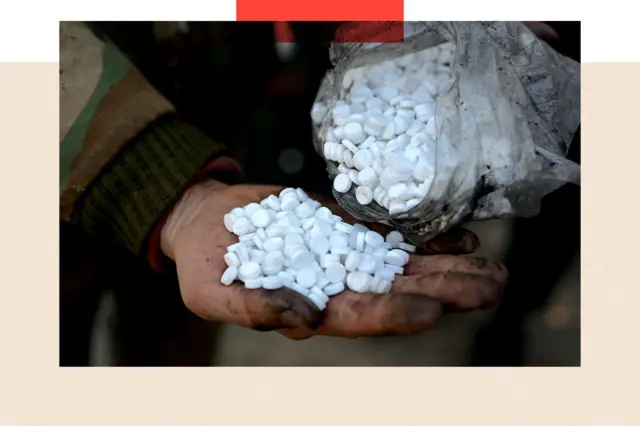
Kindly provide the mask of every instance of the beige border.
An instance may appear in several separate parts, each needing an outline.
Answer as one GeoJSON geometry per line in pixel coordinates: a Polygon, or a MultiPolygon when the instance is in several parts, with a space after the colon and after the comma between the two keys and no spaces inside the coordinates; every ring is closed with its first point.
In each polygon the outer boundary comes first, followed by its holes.
{"type": "Polygon", "coordinates": [[[401,369],[397,368],[275,369],[59,369],[57,358],[57,202],[58,64],[0,64],[0,115],[3,125],[1,178],[3,199],[2,219],[5,229],[2,275],[3,293],[0,321],[3,335],[0,416],[0,425],[104,425],[259,424],[326,424],[330,416],[336,424],[366,425],[399,423],[404,424],[573,425],[640,425],[637,403],[638,322],[636,304],[640,297],[640,287],[635,269],[638,259],[636,219],[640,144],[637,134],[640,65],[589,64],[583,67],[584,162],[583,313],[583,367],[570,369],[401,369]]]}

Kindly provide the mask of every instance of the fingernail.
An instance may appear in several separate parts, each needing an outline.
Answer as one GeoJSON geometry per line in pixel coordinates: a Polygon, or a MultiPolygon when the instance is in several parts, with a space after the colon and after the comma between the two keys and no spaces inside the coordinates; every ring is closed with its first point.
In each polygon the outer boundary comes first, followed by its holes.
{"type": "Polygon", "coordinates": [[[469,248],[471,252],[476,251],[480,246],[480,241],[478,237],[473,233],[470,232],[465,235],[464,240],[464,246],[469,248]]]}

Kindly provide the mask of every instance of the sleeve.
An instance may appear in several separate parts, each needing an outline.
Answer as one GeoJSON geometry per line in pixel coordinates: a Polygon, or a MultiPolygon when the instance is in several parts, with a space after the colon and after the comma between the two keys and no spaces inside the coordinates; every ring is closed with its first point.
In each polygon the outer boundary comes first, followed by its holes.
{"type": "MultiPolygon", "coordinates": [[[[147,240],[186,187],[202,169],[211,170],[211,165],[226,154],[224,145],[211,140],[193,127],[177,118],[173,106],[149,84],[137,69],[112,45],[98,38],[81,22],[61,22],[60,28],[60,214],[62,219],[74,222],[93,234],[110,239],[137,255],[147,255],[147,240]]],[[[233,161],[234,174],[238,179],[241,171],[233,161]]]]}

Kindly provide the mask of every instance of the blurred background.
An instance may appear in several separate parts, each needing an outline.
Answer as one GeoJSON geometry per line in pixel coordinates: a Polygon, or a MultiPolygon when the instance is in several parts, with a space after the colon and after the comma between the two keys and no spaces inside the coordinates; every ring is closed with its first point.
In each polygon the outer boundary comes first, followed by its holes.
{"type": "MultiPolygon", "coordinates": [[[[100,243],[66,224],[61,224],[60,365],[363,365],[519,365],[580,366],[580,188],[567,186],[545,199],[539,218],[475,223],[466,226],[478,234],[483,244],[478,254],[507,262],[512,278],[501,306],[493,311],[450,315],[435,330],[415,336],[352,339],[316,338],[300,342],[290,341],[276,333],[257,332],[226,324],[209,324],[195,317],[183,307],[176,282],[164,282],[136,260],[100,243]]],[[[310,108],[324,73],[329,69],[328,46],[336,29],[336,23],[291,23],[286,44],[276,42],[276,34],[284,28],[273,23],[203,22],[98,22],[89,24],[99,36],[111,39],[138,67],[151,83],[177,107],[178,112],[208,135],[225,143],[243,166],[248,182],[296,186],[330,196],[331,183],[326,176],[324,161],[312,150],[310,108]]],[[[572,58],[580,61],[580,22],[548,22],[561,38],[552,47],[572,58]]],[[[579,131],[569,156],[579,162],[579,131]]]]}

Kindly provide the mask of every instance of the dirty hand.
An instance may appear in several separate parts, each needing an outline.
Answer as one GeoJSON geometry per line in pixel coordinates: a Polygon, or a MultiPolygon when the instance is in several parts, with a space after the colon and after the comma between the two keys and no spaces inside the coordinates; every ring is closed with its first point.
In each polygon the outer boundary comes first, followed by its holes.
{"type": "MultiPolygon", "coordinates": [[[[346,291],[331,298],[324,312],[319,312],[312,303],[303,296],[287,288],[275,290],[249,290],[237,283],[227,286],[220,283],[221,274],[227,268],[223,258],[227,247],[237,241],[237,237],[226,230],[223,224],[223,216],[234,208],[261,201],[269,195],[279,193],[283,187],[260,185],[226,185],[214,180],[208,180],[191,187],[176,205],[162,231],[161,246],[164,253],[175,262],[182,298],[187,307],[198,316],[211,321],[226,321],[258,330],[277,330],[290,338],[301,339],[320,334],[351,337],[416,333],[433,327],[445,308],[465,310],[489,307],[496,302],[506,281],[506,270],[500,265],[483,259],[458,257],[453,255],[412,255],[403,276],[396,276],[390,294],[362,294],[346,291]]],[[[427,248],[429,252],[447,252],[470,253],[478,246],[476,236],[465,231],[456,231],[432,241],[427,248]]],[[[314,197],[347,221],[353,223],[334,201],[314,197]]]]}

